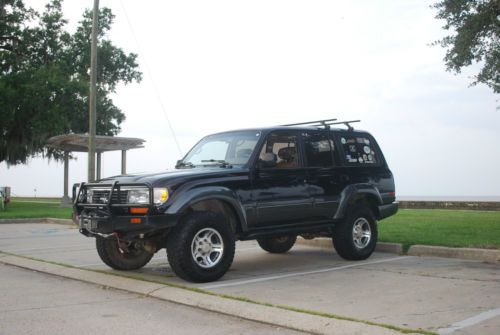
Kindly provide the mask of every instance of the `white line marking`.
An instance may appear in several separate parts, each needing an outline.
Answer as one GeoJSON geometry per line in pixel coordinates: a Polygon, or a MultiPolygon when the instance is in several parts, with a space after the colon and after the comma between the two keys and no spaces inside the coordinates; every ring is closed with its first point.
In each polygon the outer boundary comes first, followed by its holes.
{"type": "Polygon", "coordinates": [[[256,250],[261,250],[261,248],[259,247],[254,247],[238,248],[237,246],[236,251],[237,252],[244,252],[256,250]]]}
{"type": "Polygon", "coordinates": [[[446,334],[450,334],[458,330],[475,325],[484,321],[495,317],[500,315],[500,308],[490,310],[486,311],[474,316],[461,321],[457,322],[446,328],[442,328],[437,330],[438,334],[444,335],[446,334]]]}
{"type": "Polygon", "coordinates": [[[328,272],[341,270],[351,268],[367,265],[389,262],[404,259],[408,259],[409,256],[402,256],[398,257],[378,260],[369,262],[356,263],[335,267],[316,270],[309,271],[288,273],[277,275],[264,277],[245,280],[236,280],[223,282],[219,284],[201,286],[200,289],[211,289],[218,288],[235,286],[255,283],[286,278],[328,272]]]}

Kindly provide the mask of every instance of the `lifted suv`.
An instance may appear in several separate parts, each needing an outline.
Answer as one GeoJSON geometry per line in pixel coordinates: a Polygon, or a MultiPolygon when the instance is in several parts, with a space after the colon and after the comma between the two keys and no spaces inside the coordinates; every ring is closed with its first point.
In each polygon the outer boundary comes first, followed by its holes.
{"type": "Polygon", "coordinates": [[[332,119],[269,128],[231,131],[207,136],[197,143],[182,160],[178,161],[175,171],[144,175],[126,175],[108,178],[95,183],[81,184],[73,190],[75,215],[82,234],[96,238],[97,252],[104,263],[117,270],[133,270],[145,266],[159,249],[166,248],[169,263],[174,272],[183,279],[196,282],[216,281],[227,272],[233,261],[236,240],[256,240],[263,249],[271,253],[284,253],[291,249],[299,235],[307,239],[318,237],[331,237],[337,253],[347,260],[361,260],[371,256],[377,241],[377,221],[397,213],[394,180],[381,151],[374,138],[367,132],[354,130],[350,124],[357,121],[336,122],[332,119]],[[334,124],[345,124],[348,129],[330,128],[334,124]]]}

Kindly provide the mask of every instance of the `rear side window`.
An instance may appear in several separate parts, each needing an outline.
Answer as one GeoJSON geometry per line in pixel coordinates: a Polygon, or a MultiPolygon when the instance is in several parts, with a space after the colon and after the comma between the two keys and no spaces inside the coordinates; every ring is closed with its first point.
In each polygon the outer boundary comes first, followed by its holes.
{"type": "Polygon", "coordinates": [[[338,136],[343,150],[343,158],[346,163],[354,165],[364,165],[377,164],[379,160],[374,141],[368,136],[360,134],[342,134],[338,136]]]}
{"type": "Polygon", "coordinates": [[[306,132],[302,134],[304,141],[305,153],[307,161],[307,165],[310,167],[329,167],[333,166],[333,156],[332,152],[334,149],[334,145],[325,132],[306,132]]]}

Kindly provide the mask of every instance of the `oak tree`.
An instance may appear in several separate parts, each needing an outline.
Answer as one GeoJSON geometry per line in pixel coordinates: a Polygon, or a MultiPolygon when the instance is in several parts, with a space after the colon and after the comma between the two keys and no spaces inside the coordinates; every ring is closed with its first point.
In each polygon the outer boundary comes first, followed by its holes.
{"type": "Polygon", "coordinates": [[[442,0],[432,5],[437,11],[436,18],[445,21],[444,29],[451,33],[435,43],[447,49],[446,55],[444,59],[447,69],[458,74],[462,69],[475,63],[480,64],[481,69],[474,79],[473,84],[483,83],[492,88],[495,93],[500,93],[500,0],[442,0]]]}
{"type": "MultiPolygon", "coordinates": [[[[90,40],[92,21],[92,14],[90,10],[85,11],[76,31],[71,33],[65,29],[67,22],[64,18],[61,6],[62,0],[52,0],[47,4],[43,13],[39,13],[25,5],[22,0],[0,0],[0,162],[4,161],[8,164],[25,163],[29,157],[40,154],[44,156],[57,159],[61,158],[60,153],[46,147],[46,140],[51,136],[69,133],[84,133],[88,131],[88,109],[90,54],[90,40]]],[[[106,36],[111,28],[114,16],[109,8],[101,8],[99,15],[97,115],[97,135],[116,135],[120,130],[120,125],[125,118],[124,114],[113,102],[109,95],[116,90],[117,83],[128,83],[141,80],[141,73],[138,69],[137,54],[127,53],[115,45],[106,36]]]]}

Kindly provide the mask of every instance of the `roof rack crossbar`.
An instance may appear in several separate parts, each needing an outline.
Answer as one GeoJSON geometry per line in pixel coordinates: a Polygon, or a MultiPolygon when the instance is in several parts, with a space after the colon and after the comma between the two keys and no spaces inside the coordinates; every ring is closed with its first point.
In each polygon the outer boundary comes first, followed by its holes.
{"type": "Polygon", "coordinates": [[[354,128],[349,124],[354,123],[361,122],[361,120],[352,120],[348,121],[342,121],[331,123],[331,125],[339,124],[343,124],[347,126],[348,130],[353,130],[354,128]]]}
{"type": "Polygon", "coordinates": [[[290,124],[280,125],[283,126],[290,126],[305,125],[316,124],[325,125],[326,122],[330,122],[337,121],[337,119],[328,119],[324,120],[321,120],[305,122],[290,124]]]}

